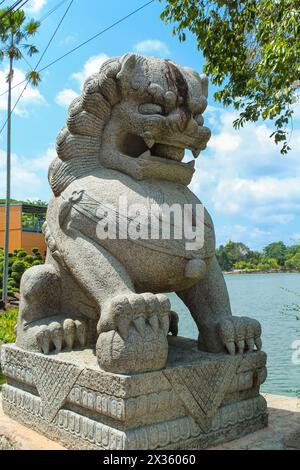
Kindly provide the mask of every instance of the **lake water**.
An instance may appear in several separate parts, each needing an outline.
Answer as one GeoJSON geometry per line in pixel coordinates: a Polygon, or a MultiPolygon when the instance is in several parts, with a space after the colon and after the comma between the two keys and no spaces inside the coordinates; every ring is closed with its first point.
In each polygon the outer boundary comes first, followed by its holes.
{"type": "MultiPolygon", "coordinates": [[[[263,331],[262,337],[263,343],[263,349],[268,355],[268,377],[261,390],[272,394],[296,396],[300,397],[300,365],[293,364],[292,357],[295,350],[292,343],[298,340],[300,345],[300,321],[295,318],[300,315],[296,310],[288,311],[286,307],[300,302],[300,298],[291,292],[296,292],[300,297],[300,273],[280,273],[278,274],[257,274],[225,275],[226,281],[230,296],[233,314],[250,316],[260,321],[263,331]]],[[[187,309],[180,299],[174,294],[170,294],[172,308],[180,315],[179,330],[179,335],[197,339],[197,329],[187,309]]]]}

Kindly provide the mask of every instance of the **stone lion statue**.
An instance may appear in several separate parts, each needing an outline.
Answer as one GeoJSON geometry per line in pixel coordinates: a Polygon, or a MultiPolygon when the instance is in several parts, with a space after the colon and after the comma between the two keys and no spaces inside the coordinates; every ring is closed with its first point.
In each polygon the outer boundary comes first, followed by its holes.
{"type": "Polygon", "coordinates": [[[208,79],[188,68],[182,67],[169,60],[127,54],[120,58],[113,58],[105,62],[98,73],[87,79],[81,96],[70,104],[67,124],[57,137],[57,157],[49,167],[49,180],[53,193],[48,209],[44,232],[48,248],[45,265],[31,267],[23,276],[21,284],[21,298],[17,332],[17,346],[46,354],[75,348],[94,347],[99,364],[103,369],[116,372],[155,370],[164,367],[168,352],[167,334],[177,334],[177,315],[171,311],[166,292],[176,292],[191,312],[199,330],[198,347],[205,352],[234,354],[248,352],[261,348],[261,331],[259,322],[250,318],[232,316],[226,285],[215,255],[215,240],[213,224],[208,213],[204,211],[203,229],[204,243],[195,250],[187,250],[185,239],[134,239],[126,236],[99,238],[99,228],[104,220],[114,219],[120,227],[122,219],[130,219],[117,207],[120,197],[126,198],[129,204],[160,208],[162,204],[190,205],[194,207],[202,203],[188,188],[194,172],[194,161],[186,163],[182,161],[186,149],[190,149],[195,157],[205,148],[210,136],[210,130],[203,126],[203,113],[207,105],[208,79]]]}

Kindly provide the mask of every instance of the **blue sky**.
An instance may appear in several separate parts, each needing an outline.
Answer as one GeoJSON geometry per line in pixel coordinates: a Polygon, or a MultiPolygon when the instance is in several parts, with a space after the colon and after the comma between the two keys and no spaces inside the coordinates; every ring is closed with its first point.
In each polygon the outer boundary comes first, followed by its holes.
{"type": "MultiPolygon", "coordinates": [[[[197,160],[196,171],[191,187],[208,209],[214,220],[218,245],[229,240],[242,241],[255,249],[259,249],[271,241],[282,240],[289,244],[300,238],[299,214],[300,210],[300,161],[299,157],[300,139],[300,106],[296,104],[295,109],[294,128],[290,143],[293,150],[285,157],[280,156],[279,148],[268,138],[272,131],[272,123],[264,122],[249,124],[241,131],[235,131],[232,126],[235,115],[231,109],[225,109],[213,100],[214,87],[210,86],[209,105],[204,115],[206,125],[212,129],[212,137],[207,148],[197,160]]],[[[13,116],[12,133],[12,198],[49,200],[51,194],[47,179],[48,165],[55,156],[55,140],[59,130],[65,124],[68,104],[80,91],[84,79],[90,74],[96,72],[107,57],[122,55],[129,51],[166,57],[201,72],[204,62],[193,37],[188,34],[186,43],[180,43],[171,33],[172,28],[163,24],[159,17],[163,5],[157,1],[146,8],[46,70],[42,75],[42,82],[37,90],[28,87],[13,116]]],[[[75,0],[40,66],[44,66],[82,42],[142,5],[147,0],[116,0],[112,1],[90,0],[75,0]]],[[[43,50],[68,5],[68,0],[59,9],[43,21],[35,41],[39,49],[43,50]]],[[[56,0],[28,0],[27,14],[39,20],[60,2],[56,0]]],[[[0,198],[5,196],[6,136],[4,131],[0,137],[0,198]]],[[[14,83],[21,82],[27,70],[27,64],[22,60],[15,65],[14,83]]],[[[0,93],[6,90],[5,78],[7,67],[5,62],[0,65],[0,93]]],[[[4,123],[7,96],[0,97],[0,124],[4,123]]],[[[13,103],[24,87],[20,86],[13,91],[13,103]]],[[[34,67],[37,57],[30,60],[34,67]]]]}

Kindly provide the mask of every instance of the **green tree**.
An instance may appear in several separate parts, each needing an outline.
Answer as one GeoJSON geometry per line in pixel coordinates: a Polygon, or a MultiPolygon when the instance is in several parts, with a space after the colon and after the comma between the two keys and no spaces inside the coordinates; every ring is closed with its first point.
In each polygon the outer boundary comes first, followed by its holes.
{"type": "Polygon", "coordinates": [[[248,121],[256,122],[259,118],[275,120],[273,136],[276,143],[282,143],[281,153],[285,154],[289,150],[287,126],[291,123],[293,111],[290,107],[295,100],[295,93],[300,87],[299,73],[300,29],[300,0],[166,0],[166,5],[161,17],[167,23],[175,23],[173,34],[178,35],[180,42],[186,39],[185,31],[188,30],[196,36],[198,47],[202,52],[206,61],[204,70],[210,77],[213,84],[220,88],[213,97],[226,106],[231,105],[241,113],[233,123],[235,128],[240,128],[248,121]]]}
{"type": "Polygon", "coordinates": [[[285,264],[285,259],[287,248],[285,244],[281,241],[277,241],[279,242],[275,242],[271,243],[264,248],[263,251],[264,256],[268,258],[274,258],[280,266],[284,266],[285,264]]]}
{"type": "Polygon", "coordinates": [[[288,259],[285,263],[286,268],[288,269],[300,271],[300,251],[299,251],[292,257],[288,259]]]}
{"type": "Polygon", "coordinates": [[[232,270],[233,266],[233,265],[229,258],[226,250],[222,244],[216,251],[216,256],[218,260],[220,266],[223,272],[224,271],[228,271],[232,270]]]}
{"type": "Polygon", "coordinates": [[[40,200],[29,200],[25,203],[32,205],[47,207],[47,202],[43,201],[39,199],[40,200]]]}
{"type": "Polygon", "coordinates": [[[233,265],[237,262],[240,261],[246,261],[248,258],[249,254],[251,251],[248,246],[243,243],[239,242],[236,242],[230,241],[225,245],[225,249],[227,253],[228,257],[230,261],[233,265]]]}
{"type": "Polygon", "coordinates": [[[274,269],[280,269],[280,267],[277,262],[277,260],[273,258],[269,258],[265,257],[266,258],[262,258],[261,262],[257,264],[257,269],[265,270],[274,269]]]}
{"type": "MultiPolygon", "coordinates": [[[[3,300],[5,304],[7,299],[8,283],[8,250],[9,242],[10,186],[11,152],[11,95],[13,75],[14,71],[13,67],[15,62],[23,58],[27,55],[31,57],[39,51],[35,45],[31,43],[31,39],[36,33],[39,27],[40,23],[33,20],[26,22],[25,13],[21,10],[8,12],[6,9],[0,11],[1,20],[0,25],[0,59],[8,59],[9,65],[9,72],[7,77],[8,87],[7,126],[7,177],[5,231],[5,244],[4,249],[5,255],[4,262],[3,285],[3,300]]],[[[27,72],[27,79],[36,87],[40,80],[39,73],[34,69],[27,72]]]]}

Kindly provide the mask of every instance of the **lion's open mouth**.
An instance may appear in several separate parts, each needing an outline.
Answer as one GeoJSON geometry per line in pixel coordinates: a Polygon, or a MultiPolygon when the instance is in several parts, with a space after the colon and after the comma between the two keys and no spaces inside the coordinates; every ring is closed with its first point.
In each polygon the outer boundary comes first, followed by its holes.
{"type": "Polygon", "coordinates": [[[179,162],[183,160],[186,148],[189,148],[192,152],[196,159],[202,150],[193,148],[190,146],[185,147],[173,145],[168,143],[159,143],[152,140],[144,139],[140,136],[132,134],[127,134],[119,140],[119,150],[126,155],[135,158],[139,157],[149,151],[151,156],[179,162]]]}

